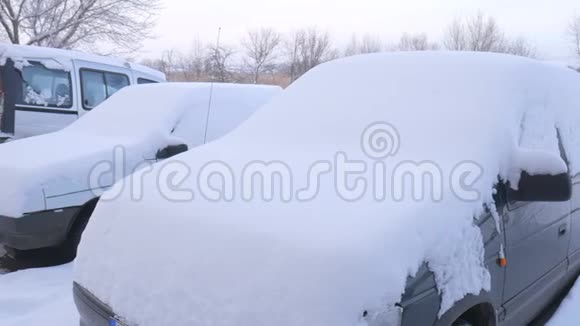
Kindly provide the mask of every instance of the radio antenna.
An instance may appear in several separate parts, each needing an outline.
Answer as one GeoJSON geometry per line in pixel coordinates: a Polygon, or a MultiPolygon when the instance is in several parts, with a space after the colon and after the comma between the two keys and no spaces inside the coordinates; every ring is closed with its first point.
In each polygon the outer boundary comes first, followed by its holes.
{"type": "MultiPolygon", "coordinates": [[[[206,117],[205,131],[204,138],[204,145],[207,141],[207,135],[209,127],[209,122],[210,116],[213,97],[214,83],[213,78],[212,79],[210,86],[210,90],[209,99],[206,117]]],[[[221,55],[220,52],[220,46],[221,32],[222,28],[220,27],[219,26],[217,36],[216,47],[214,53],[214,60],[218,61],[217,64],[219,64],[219,60],[221,55]]]]}

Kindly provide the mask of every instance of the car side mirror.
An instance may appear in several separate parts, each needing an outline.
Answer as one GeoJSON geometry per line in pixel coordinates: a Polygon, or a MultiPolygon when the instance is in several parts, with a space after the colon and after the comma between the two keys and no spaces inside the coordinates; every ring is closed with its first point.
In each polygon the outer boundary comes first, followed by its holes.
{"type": "Polygon", "coordinates": [[[572,184],[570,176],[566,173],[555,175],[531,175],[523,171],[519,182],[518,191],[511,188],[508,189],[508,197],[510,201],[533,202],[562,202],[570,200],[572,196],[572,184]]]}
{"type": "Polygon", "coordinates": [[[185,144],[180,144],[178,145],[170,145],[165,148],[158,151],[156,155],[156,159],[160,160],[163,159],[167,159],[182,153],[188,151],[188,146],[185,144]]]}

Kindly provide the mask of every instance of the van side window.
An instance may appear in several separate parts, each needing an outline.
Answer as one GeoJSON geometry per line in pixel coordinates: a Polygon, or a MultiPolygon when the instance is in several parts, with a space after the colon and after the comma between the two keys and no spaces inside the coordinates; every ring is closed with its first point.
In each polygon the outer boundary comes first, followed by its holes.
{"type": "Polygon", "coordinates": [[[149,84],[158,83],[158,82],[144,78],[138,78],[137,80],[138,84],[149,84]]]}
{"type": "Polygon", "coordinates": [[[81,84],[84,109],[89,110],[97,106],[118,91],[123,88],[130,85],[129,77],[123,74],[93,70],[81,69],[81,84]]]}
{"type": "Polygon", "coordinates": [[[17,99],[17,104],[61,108],[72,108],[72,93],[70,72],[62,70],[49,69],[38,62],[30,62],[30,65],[24,66],[21,71],[22,83],[22,97],[17,99]]]}

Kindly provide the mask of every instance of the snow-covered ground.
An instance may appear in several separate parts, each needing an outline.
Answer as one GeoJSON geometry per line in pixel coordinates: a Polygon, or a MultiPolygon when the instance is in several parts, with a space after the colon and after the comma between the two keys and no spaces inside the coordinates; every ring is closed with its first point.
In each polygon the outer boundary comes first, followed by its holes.
{"type": "Polygon", "coordinates": [[[549,326],[567,326],[578,325],[580,318],[580,278],[576,283],[576,284],[563,302],[558,310],[554,316],[547,325],[549,326]]]}
{"type": "Polygon", "coordinates": [[[47,326],[77,326],[79,318],[72,298],[72,263],[62,266],[40,269],[33,269],[21,271],[0,276],[0,325],[5,326],[40,325],[47,326]]]}

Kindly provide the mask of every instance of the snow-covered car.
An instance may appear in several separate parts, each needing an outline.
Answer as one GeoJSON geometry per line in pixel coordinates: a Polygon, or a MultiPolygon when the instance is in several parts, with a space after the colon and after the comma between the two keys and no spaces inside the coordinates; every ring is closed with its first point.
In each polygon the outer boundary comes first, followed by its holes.
{"type": "Polygon", "coordinates": [[[235,128],[275,95],[281,92],[281,88],[275,86],[190,83],[163,83],[128,87],[123,89],[81,119],[62,130],[48,134],[14,141],[0,145],[0,244],[5,246],[10,254],[41,248],[55,248],[68,257],[74,257],[81,234],[101,193],[117,181],[139,169],[145,169],[148,165],[218,138],[235,128]]]}
{"type": "Polygon", "coordinates": [[[168,201],[168,191],[159,187],[159,176],[169,172],[161,165],[141,181],[146,194],[137,202],[126,188],[116,201],[99,203],[83,237],[75,265],[74,295],[83,326],[120,325],[138,326],[201,325],[240,326],[315,326],[522,325],[533,318],[580,270],[580,76],[572,70],[514,56],[477,53],[426,52],[364,55],[336,60],[314,68],[232,133],[215,142],[171,158],[187,164],[192,173],[180,183],[180,189],[189,189],[196,195],[191,202],[168,201]]]}
{"type": "Polygon", "coordinates": [[[0,44],[0,143],[10,139],[18,139],[47,133],[59,130],[72,123],[124,87],[137,84],[165,82],[165,74],[144,66],[109,57],[99,56],[77,51],[32,46],[0,44]]]}

